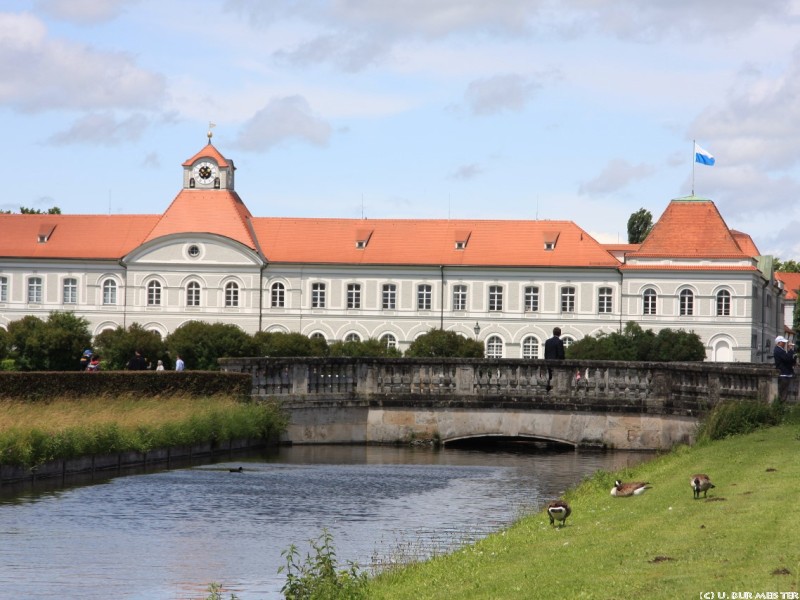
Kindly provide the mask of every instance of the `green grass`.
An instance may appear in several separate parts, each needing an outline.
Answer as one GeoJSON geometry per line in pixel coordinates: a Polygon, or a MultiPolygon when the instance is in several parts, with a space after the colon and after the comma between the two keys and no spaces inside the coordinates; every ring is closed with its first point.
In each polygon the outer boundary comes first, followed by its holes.
{"type": "Polygon", "coordinates": [[[139,398],[128,396],[74,399],[59,399],[47,402],[0,401],[0,463],[28,467],[39,465],[50,460],[128,451],[148,452],[154,449],[239,439],[276,438],[286,425],[286,417],[275,403],[243,402],[227,395],[201,398],[184,396],[160,396],[156,398],[139,398]]]}
{"type": "Polygon", "coordinates": [[[750,434],[680,449],[620,474],[623,480],[648,480],[654,487],[638,498],[612,498],[609,493],[616,475],[602,471],[565,495],[574,511],[563,528],[551,527],[545,512],[525,517],[506,530],[446,556],[386,572],[371,581],[368,595],[372,600],[580,598],[593,599],[652,599],[700,598],[702,592],[752,592],[797,592],[800,562],[800,426],[793,424],[759,430],[750,434]],[[705,499],[694,500],[689,482],[691,473],[708,473],[716,486],[705,499]]]}

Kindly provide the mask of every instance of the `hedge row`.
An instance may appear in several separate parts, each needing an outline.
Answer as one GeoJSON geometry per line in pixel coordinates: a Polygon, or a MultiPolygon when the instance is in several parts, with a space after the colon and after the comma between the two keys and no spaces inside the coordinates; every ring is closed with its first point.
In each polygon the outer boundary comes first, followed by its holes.
{"type": "Polygon", "coordinates": [[[200,371],[160,371],[110,371],[97,373],[71,372],[0,372],[0,399],[31,400],[47,400],[57,398],[76,398],[90,396],[112,396],[122,394],[139,394],[146,397],[179,394],[197,397],[225,394],[243,398],[250,396],[252,388],[251,375],[243,373],[200,371]]]}

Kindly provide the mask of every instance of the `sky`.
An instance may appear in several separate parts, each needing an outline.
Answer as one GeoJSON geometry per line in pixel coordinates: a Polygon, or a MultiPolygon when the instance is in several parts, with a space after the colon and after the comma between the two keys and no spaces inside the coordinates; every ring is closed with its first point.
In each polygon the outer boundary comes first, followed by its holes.
{"type": "Polygon", "coordinates": [[[627,219],[642,207],[658,219],[671,199],[694,194],[714,201],[729,227],[750,234],[761,252],[787,260],[800,257],[800,0],[722,0],[650,2],[635,0],[178,0],[4,0],[0,6],[0,125],[5,142],[1,209],[60,207],[63,213],[161,214],[182,187],[182,163],[204,147],[211,122],[214,146],[237,166],[236,189],[254,216],[430,219],[548,219],[573,221],[601,242],[627,242],[627,219]],[[716,158],[714,167],[693,163],[694,140],[716,158]]]}

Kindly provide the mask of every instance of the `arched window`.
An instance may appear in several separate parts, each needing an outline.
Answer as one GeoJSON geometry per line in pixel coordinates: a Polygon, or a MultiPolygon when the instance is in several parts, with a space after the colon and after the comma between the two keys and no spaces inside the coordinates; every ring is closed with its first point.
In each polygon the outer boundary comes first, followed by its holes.
{"type": "Polygon", "coordinates": [[[360,336],[356,333],[354,332],[350,332],[352,333],[347,334],[344,339],[345,342],[360,342],[361,340],[360,336]]]}
{"type": "Polygon", "coordinates": [[[239,306],[239,285],[235,282],[228,282],[225,287],[225,306],[230,308],[239,306]]]}
{"type": "Polygon", "coordinates": [[[285,308],[285,288],[284,284],[280,282],[277,282],[272,284],[271,291],[271,308],[285,308]]]}
{"type": "Polygon", "coordinates": [[[320,332],[314,332],[314,333],[310,335],[310,339],[319,339],[324,340],[327,338],[320,332]]]}
{"type": "Polygon", "coordinates": [[[147,306],[161,306],[162,288],[161,283],[157,281],[150,281],[147,286],[147,306]]]}
{"type": "Polygon", "coordinates": [[[574,338],[570,336],[562,336],[562,342],[563,340],[565,350],[575,342],[574,338]]]}
{"type": "Polygon", "coordinates": [[[538,338],[534,336],[528,336],[523,339],[522,344],[522,358],[529,359],[535,359],[539,358],[539,348],[540,344],[538,338]]]}
{"type": "Polygon", "coordinates": [[[680,316],[693,316],[693,304],[694,296],[692,291],[688,289],[685,289],[680,292],[679,297],[679,312],[680,316]]]}
{"type": "Polygon", "coordinates": [[[110,279],[108,279],[103,282],[102,288],[103,292],[103,305],[113,305],[117,304],[117,285],[115,281],[110,279]]]}
{"type": "Polygon", "coordinates": [[[380,337],[380,341],[388,348],[397,348],[397,339],[392,333],[387,333],[380,337]]]}
{"type": "Polygon", "coordinates": [[[189,307],[198,307],[201,305],[200,296],[201,291],[200,284],[195,281],[191,281],[186,287],[186,305],[189,307]]]}
{"type": "Polygon", "coordinates": [[[716,296],[716,316],[730,316],[731,312],[731,295],[729,291],[725,290],[720,290],[716,296]]]}
{"type": "Polygon", "coordinates": [[[503,342],[501,338],[497,335],[493,335],[488,338],[486,345],[486,354],[487,358],[502,358],[503,354],[503,342]]]}
{"type": "Polygon", "coordinates": [[[657,294],[655,290],[651,288],[649,288],[643,291],[643,315],[656,315],[657,313],[656,305],[657,301],[657,294]]]}

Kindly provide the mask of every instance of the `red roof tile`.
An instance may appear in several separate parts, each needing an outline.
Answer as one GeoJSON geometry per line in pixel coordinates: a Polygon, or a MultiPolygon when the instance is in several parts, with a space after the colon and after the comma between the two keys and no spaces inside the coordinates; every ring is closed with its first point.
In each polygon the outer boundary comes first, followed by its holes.
{"type": "Polygon", "coordinates": [[[118,260],[140,245],[147,234],[159,220],[159,215],[85,215],[9,214],[0,216],[0,257],[25,258],[102,259],[118,260]],[[52,232],[45,243],[38,242],[40,232],[52,228],[52,232]]]}
{"type": "Polygon", "coordinates": [[[798,290],[800,290],[800,273],[775,272],[775,277],[782,282],[787,293],[786,298],[788,300],[797,300],[798,296],[798,290]]]}
{"type": "Polygon", "coordinates": [[[636,253],[628,255],[629,259],[639,257],[716,257],[720,258],[739,257],[745,255],[714,204],[709,200],[689,198],[672,200],[636,253]]]}

